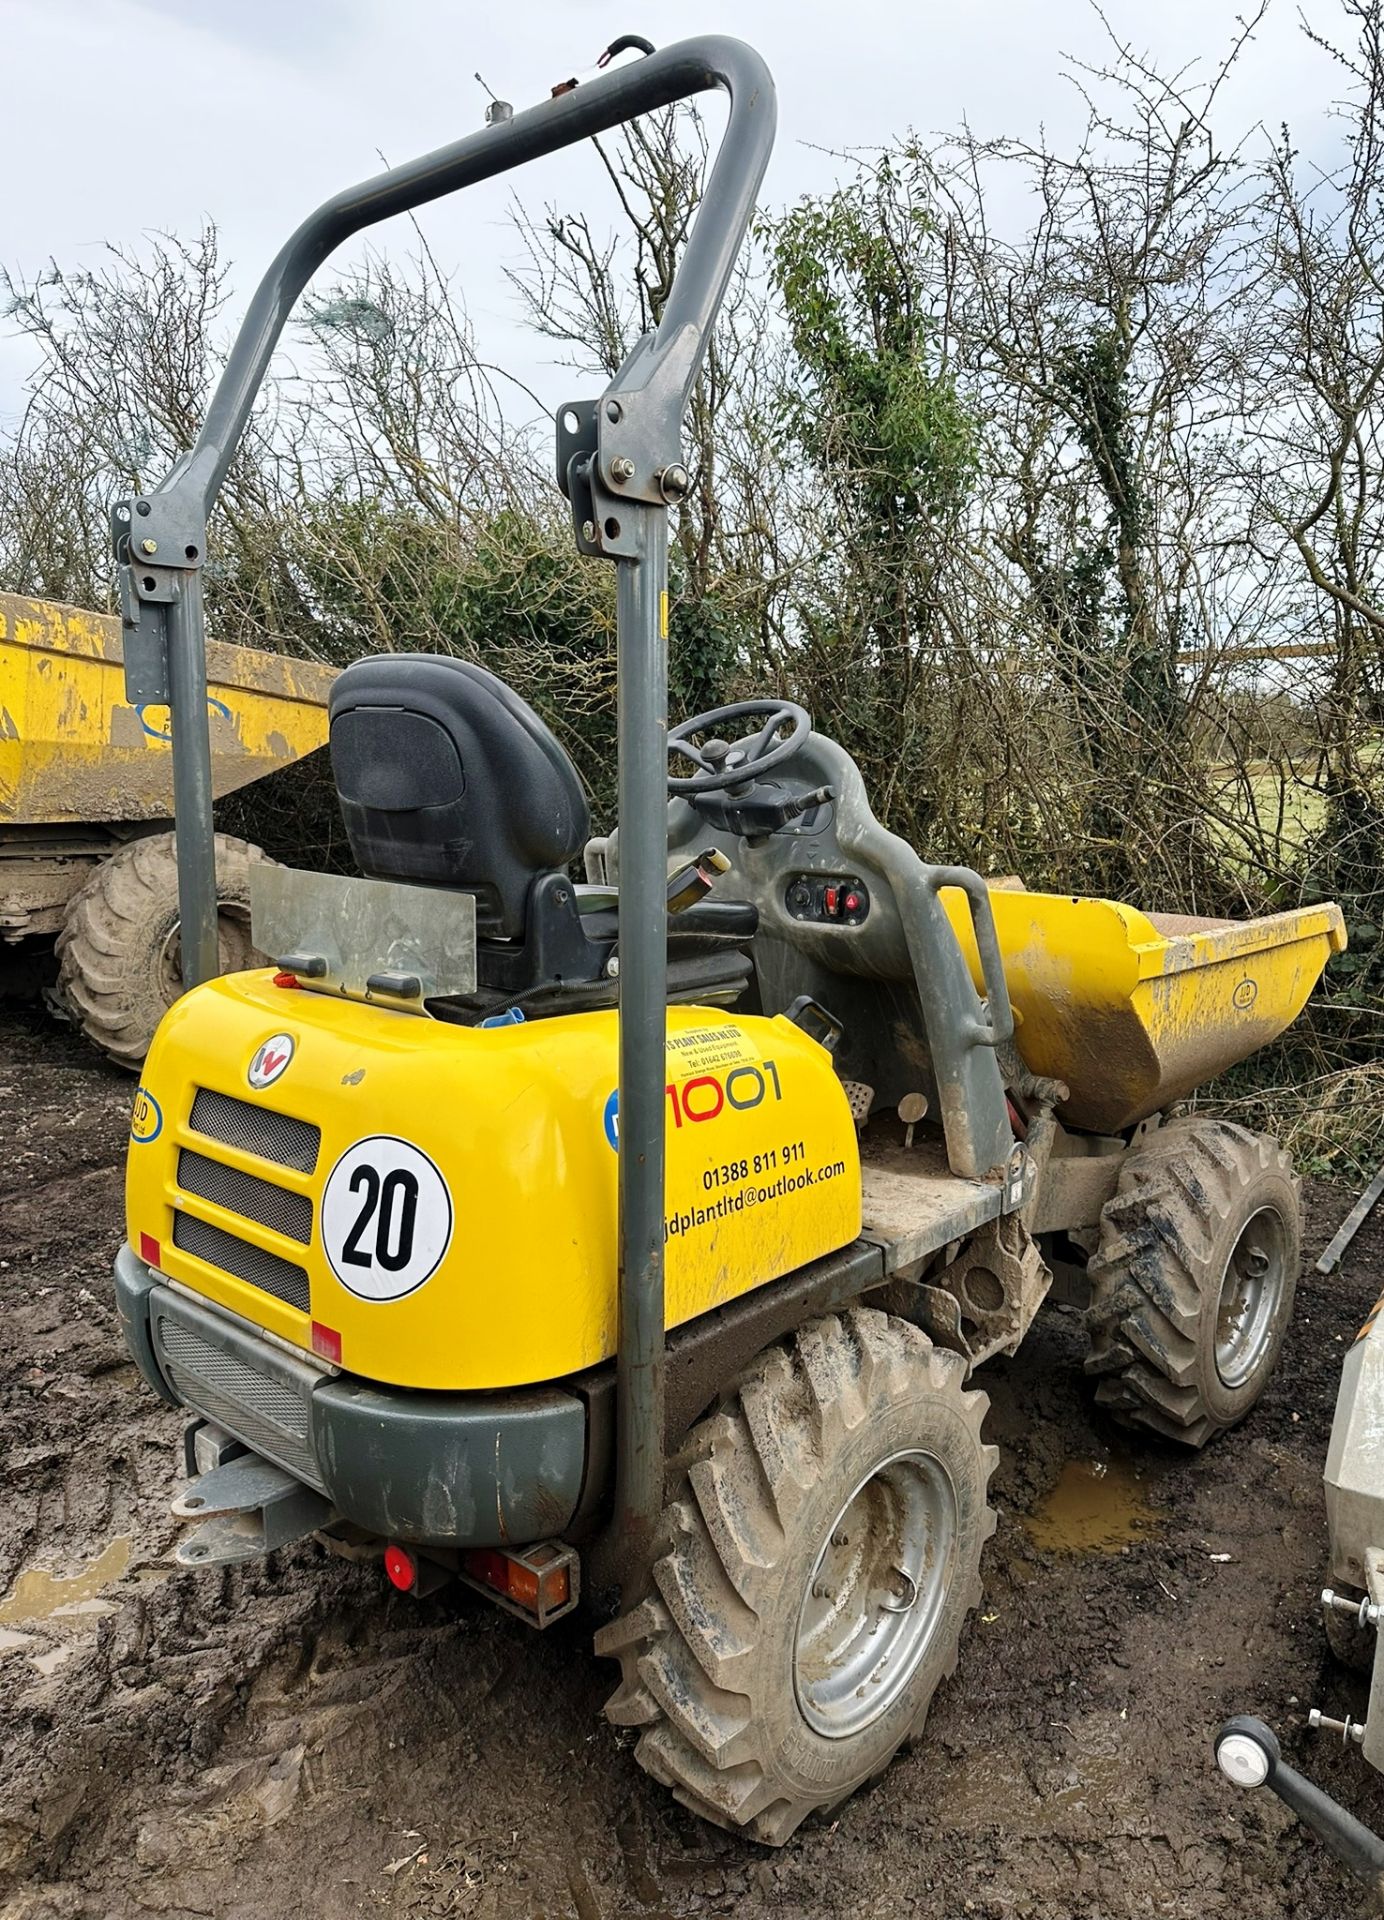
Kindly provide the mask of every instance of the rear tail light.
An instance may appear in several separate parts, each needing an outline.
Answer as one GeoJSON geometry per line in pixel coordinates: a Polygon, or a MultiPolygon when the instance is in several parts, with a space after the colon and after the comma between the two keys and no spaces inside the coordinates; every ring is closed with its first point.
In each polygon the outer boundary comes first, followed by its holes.
{"type": "Polygon", "coordinates": [[[577,1554],[562,1542],[552,1541],[517,1550],[475,1549],[461,1554],[459,1576],[469,1585],[497,1600],[500,1605],[541,1628],[575,1609],[579,1596],[579,1560],[577,1554]]]}
{"type": "Polygon", "coordinates": [[[420,1599],[436,1591],[449,1578],[448,1569],[436,1561],[427,1558],[396,1542],[389,1542],[384,1551],[384,1570],[389,1581],[399,1591],[420,1599]]]}

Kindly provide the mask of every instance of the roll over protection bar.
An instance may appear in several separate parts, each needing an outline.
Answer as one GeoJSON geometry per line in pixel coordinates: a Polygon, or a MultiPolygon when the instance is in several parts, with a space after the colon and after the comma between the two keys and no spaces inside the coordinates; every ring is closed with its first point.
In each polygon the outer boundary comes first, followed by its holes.
{"type": "Polygon", "coordinates": [[[667,476],[681,465],[681,421],[747,229],[773,142],[776,114],[773,82],[759,54],[735,39],[711,36],[684,41],[598,77],[331,198],[301,225],[274,259],[255,292],[195,443],[151,494],[116,501],[111,523],[120,580],[128,699],[170,704],[184,981],[196,985],[219,970],[201,569],[206,554],[206,521],[234,458],[284,325],[313,273],[342,242],[366,227],[617,127],[636,116],[719,87],[730,96],[727,127],[659,326],[638,344],[600,398],[585,483],[594,507],[578,543],[617,562],[619,789],[622,848],[620,906],[620,1322],[613,1567],[635,1568],[645,1559],[663,1499],[663,1247],[666,922],[666,505],[680,493],[667,476]]]}

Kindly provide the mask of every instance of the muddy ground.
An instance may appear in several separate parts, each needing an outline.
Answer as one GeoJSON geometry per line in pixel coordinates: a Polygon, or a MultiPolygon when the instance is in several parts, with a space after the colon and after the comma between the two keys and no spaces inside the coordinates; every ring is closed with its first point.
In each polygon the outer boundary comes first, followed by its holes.
{"type": "MultiPolygon", "coordinates": [[[[1191,1460],[1128,1443],[1090,1408],[1076,1326],[1061,1312],[1042,1322],[1017,1361],[988,1368],[1000,1527],[988,1552],[986,1601],[919,1745],[838,1817],[772,1855],[698,1823],[643,1777],[599,1710],[614,1677],[571,1621],[541,1637],[468,1596],[415,1603],[395,1596],[377,1573],[298,1548],[247,1574],[169,1573],[169,1500],[180,1420],[153,1400],[123,1356],[107,1277],[121,1219],[121,1163],[130,1085],[37,1015],[9,1012],[0,1033],[0,1094],[8,1151],[0,1176],[0,1440],[6,1487],[0,1537],[0,1706],[3,1740],[0,1911],[16,1920],[198,1915],[233,1920],[359,1915],[628,1915],[977,1916],[984,1920],[1126,1920],[1126,1916],[1339,1916],[1361,1911],[1356,1895],[1272,1797],[1239,1797],[1213,1770],[1209,1736],[1225,1713],[1252,1707],[1281,1729],[1287,1750],[1373,1822],[1384,1820],[1384,1790],[1359,1762],[1300,1730],[1307,1705],[1363,1707],[1360,1685],[1327,1662],[1314,1602],[1325,1552],[1320,1477],[1343,1346],[1384,1284],[1384,1224],[1367,1227],[1337,1279],[1304,1276],[1295,1330],[1275,1385],[1247,1425],[1191,1460]]],[[[1312,1255],[1343,1213],[1346,1196],[1319,1186],[1312,1194],[1312,1255]]]]}

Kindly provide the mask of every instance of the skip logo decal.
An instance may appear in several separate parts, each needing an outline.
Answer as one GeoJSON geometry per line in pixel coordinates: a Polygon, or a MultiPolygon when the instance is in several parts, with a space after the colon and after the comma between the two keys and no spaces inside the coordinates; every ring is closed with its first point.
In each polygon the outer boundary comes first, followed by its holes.
{"type": "MultiPolygon", "coordinates": [[[[665,1089],[674,1129],[681,1129],[685,1122],[698,1123],[715,1120],[726,1110],[745,1111],[758,1107],[770,1094],[775,1102],[783,1099],[777,1066],[770,1060],[764,1060],[761,1066],[746,1063],[734,1067],[727,1073],[703,1074],[680,1083],[670,1082],[665,1089]]],[[[619,1088],[610,1092],[603,1110],[603,1129],[612,1150],[619,1151],[619,1088]]]]}
{"type": "Polygon", "coordinates": [[[159,1104],[152,1094],[140,1086],[136,1092],[132,1110],[130,1131],[132,1140],[139,1144],[148,1144],[155,1140],[162,1131],[163,1117],[159,1104]]]}
{"type": "Polygon", "coordinates": [[[263,1042],[251,1060],[247,1073],[248,1082],[253,1089],[262,1090],[280,1078],[292,1060],[296,1044],[290,1034],[278,1033],[263,1042]]]}

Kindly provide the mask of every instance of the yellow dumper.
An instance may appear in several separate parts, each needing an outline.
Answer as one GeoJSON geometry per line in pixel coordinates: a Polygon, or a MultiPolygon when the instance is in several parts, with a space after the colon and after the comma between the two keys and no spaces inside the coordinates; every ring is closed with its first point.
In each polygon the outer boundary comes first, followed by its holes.
{"type": "MultiPolygon", "coordinates": [[[[1249,1415],[1271,1377],[1291,1316],[1301,1245],[1298,1181],[1276,1140],[1170,1103],[1289,1019],[1342,931],[1333,909],[1236,928],[1168,922],[1127,907],[994,891],[971,869],[935,864],[880,822],[850,752],[777,691],[690,716],[666,732],[668,512],[693,485],[680,430],[770,155],[773,79],[752,48],[712,35],[658,50],[624,36],[597,76],[334,198],[296,228],[259,287],[194,446],[157,488],[111,505],[123,607],[147,657],[174,663],[188,991],[160,1023],[133,1107],[116,1301],[129,1354],[153,1394],[186,1410],[179,1566],[211,1574],[316,1532],[417,1596],[455,1576],[540,1628],[595,1600],[598,1650],[621,1668],[606,1716],[633,1735],[636,1761],[697,1815],[775,1847],[883,1772],[957,1666],[995,1521],[980,1365],[1017,1351],[1046,1300],[1084,1306],[1098,1401],[1125,1424],[1197,1448],[1249,1415]],[[394,651],[350,664],[329,695],[331,769],[359,879],[260,865],[253,874],[254,940],[276,965],[216,979],[207,753],[198,677],[205,526],[293,304],[334,246],[370,224],[715,87],[727,92],[726,130],[661,317],[603,390],[558,408],[554,463],[580,555],[616,568],[619,829],[593,842],[583,782],[560,741],[517,690],[468,660],[394,651]]],[[[965,1658],[994,1692],[1005,1673],[976,1640],[965,1658]]]]}
{"type": "MultiPolygon", "coordinates": [[[[0,594],[0,941],[14,947],[57,936],[59,1005],[110,1058],[133,1070],[141,1063],[158,1020],[181,989],[176,876],[172,831],[171,731],[167,707],[128,705],[124,686],[120,621],[70,607],[0,594]]],[[[327,738],[326,701],[334,670],[247,647],[213,643],[208,649],[209,716],[214,794],[221,797],[321,747],[327,738]]],[[[217,841],[221,960],[227,971],[256,963],[249,925],[249,868],[266,857],[257,847],[223,834],[217,841]]]]}

